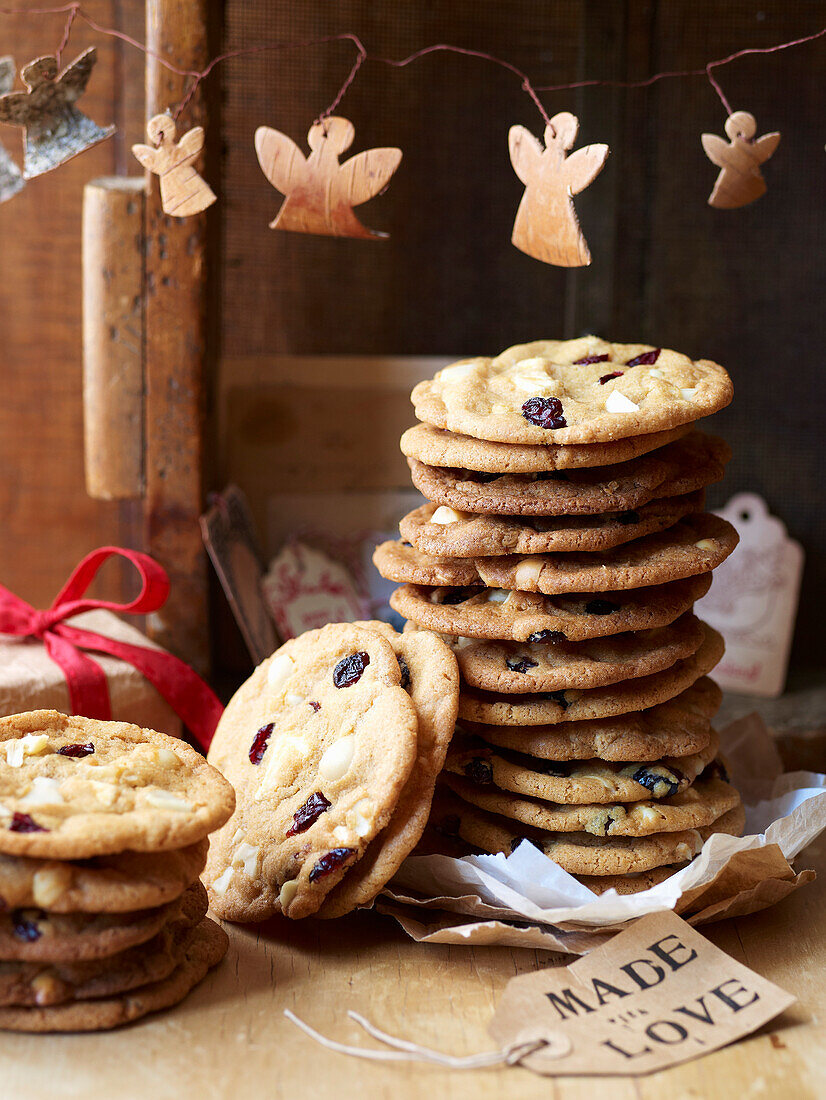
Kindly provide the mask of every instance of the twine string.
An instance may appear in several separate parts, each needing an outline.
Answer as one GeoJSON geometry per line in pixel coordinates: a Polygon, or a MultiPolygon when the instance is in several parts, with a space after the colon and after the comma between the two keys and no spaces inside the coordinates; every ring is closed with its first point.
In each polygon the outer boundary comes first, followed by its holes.
{"type": "Polygon", "coordinates": [[[457,1070],[472,1070],[505,1064],[512,1065],[546,1045],[546,1040],[538,1038],[512,1044],[506,1048],[468,1056],[452,1056],[390,1035],[380,1030],[359,1014],[351,1010],[346,1014],[370,1035],[392,1049],[384,1050],[347,1045],[329,1038],[314,1029],[289,1009],[284,1009],[284,1015],[312,1039],[328,1049],[347,1055],[376,1061],[399,1062],[420,1062],[457,1070]]]}
{"type": "Polygon", "coordinates": [[[541,86],[534,85],[526,74],[511,62],[486,52],[442,43],[426,46],[400,59],[377,57],[369,54],[359,37],[353,31],[292,42],[275,42],[230,50],[213,57],[203,69],[182,68],[127,33],[99,24],[78,2],[47,7],[33,8],[0,7],[0,16],[42,16],[63,14],[67,16],[62,38],[56,52],[58,63],[67,46],[74,22],[79,19],[96,33],[117,39],[150,56],[170,72],[190,80],[181,101],[169,112],[176,121],[190,103],[199,86],[219,64],[236,58],[253,56],[263,52],[275,52],[321,45],[339,41],[351,41],[356,48],[357,56],[332,102],[317,118],[317,122],[326,120],[338,106],[353,83],[365,61],[374,61],[394,68],[403,68],[432,53],[447,52],[473,57],[495,64],[518,77],[523,89],[539,112],[546,126],[550,125],[550,118],[539,97],[538,92],[570,91],[595,86],[626,88],[630,89],[648,87],[664,79],[705,76],[729,116],[733,111],[714,71],[746,56],[758,54],[770,54],[808,43],[826,36],[826,28],[773,46],[741,48],[725,57],[707,62],[702,68],[658,72],[644,79],[632,81],[589,79],[567,83],[541,86]]]}

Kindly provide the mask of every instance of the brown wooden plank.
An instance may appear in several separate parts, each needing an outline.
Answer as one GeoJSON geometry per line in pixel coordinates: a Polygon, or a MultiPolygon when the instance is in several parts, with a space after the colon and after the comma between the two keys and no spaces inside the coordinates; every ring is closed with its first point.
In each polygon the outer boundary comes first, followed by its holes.
{"type": "MultiPolygon", "coordinates": [[[[203,671],[208,667],[209,650],[206,559],[197,522],[203,506],[204,448],[204,366],[205,344],[206,214],[177,220],[162,211],[157,177],[147,178],[145,300],[146,338],[146,486],[145,507],[147,548],[168,570],[173,585],[168,603],[149,623],[152,637],[203,671]]],[[[146,14],[146,40],[150,49],[185,69],[201,69],[208,59],[207,0],[148,0],[146,14]]],[[[154,56],[146,55],[146,115],[148,119],[177,104],[189,82],[161,66],[154,56]]],[[[205,124],[205,106],[199,89],[182,116],[188,126],[205,124]]]]}

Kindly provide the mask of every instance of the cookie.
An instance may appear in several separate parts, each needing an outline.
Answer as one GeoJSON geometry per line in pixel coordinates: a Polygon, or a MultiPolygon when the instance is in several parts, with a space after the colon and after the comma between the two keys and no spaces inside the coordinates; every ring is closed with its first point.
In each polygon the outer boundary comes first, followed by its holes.
{"type": "Polygon", "coordinates": [[[232,699],[220,721],[208,757],[236,787],[238,808],[228,823],[212,838],[204,877],[214,912],[228,920],[260,920],[280,911],[292,919],[311,915],[389,822],[416,760],[418,723],[414,705],[402,685],[402,669],[391,644],[374,631],[348,624],[333,624],[291,640],[260,665],[232,699]]]}
{"type": "Polygon", "coordinates": [[[654,833],[680,831],[709,825],[740,803],[740,796],[734,787],[720,778],[702,776],[689,788],[659,801],[645,800],[627,803],[564,805],[550,804],[537,798],[521,797],[490,787],[482,787],[458,776],[446,775],[444,780],[453,792],[472,805],[540,830],[560,832],[587,832],[597,836],[644,836],[654,833]]]}
{"type": "Polygon", "coordinates": [[[704,676],[675,698],[645,710],[612,718],[534,726],[505,726],[462,721],[462,728],[491,744],[545,760],[558,761],[598,758],[608,761],[652,761],[667,756],[684,756],[701,751],[708,745],[712,735],[710,721],[722,703],[722,692],[715,682],[704,676]]]}
{"type": "Polygon", "coordinates": [[[133,1021],[148,1014],[178,1004],[204,978],[209,970],[220,962],[228,950],[229,940],[222,927],[205,918],[196,928],[182,961],[167,978],[121,995],[54,1006],[36,1007],[0,1007],[0,1029],[25,1032],[84,1032],[110,1029],[133,1021]]]}
{"type": "Polygon", "coordinates": [[[180,914],[166,923],[152,939],[113,955],[95,960],[45,963],[18,961],[0,961],[0,1005],[54,1005],[71,1001],[110,996],[166,978],[181,961],[198,923],[203,919],[205,895],[194,892],[183,899],[180,914]]]}
{"type": "Polygon", "coordinates": [[[638,509],[652,500],[692,493],[720,480],[731,455],[728,445],[717,437],[696,431],[660,449],[627,462],[599,468],[532,474],[490,475],[459,469],[426,466],[414,459],[408,459],[413,484],[429,501],[465,512],[502,515],[555,516],[590,515],[638,509]]]}
{"type": "Polygon", "coordinates": [[[664,671],[605,687],[587,690],[571,689],[547,693],[516,695],[483,692],[466,686],[460,694],[459,719],[499,725],[526,726],[551,725],[555,723],[607,718],[620,714],[640,711],[677,696],[714,668],[724,654],[724,639],[712,628],[703,623],[707,635],[696,653],[678,662],[664,671]]]}
{"type": "Polygon", "coordinates": [[[575,876],[580,883],[588,887],[594,894],[601,895],[613,889],[620,896],[643,892],[662,882],[676,874],[685,864],[680,865],[656,867],[648,871],[625,875],[585,876],[575,876]]]}
{"type": "Polygon", "coordinates": [[[374,564],[383,577],[397,582],[421,585],[466,587],[481,583],[489,587],[550,595],[644,588],[712,571],[730,555],[738,543],[737,531],[725,520],[708,512],[682,519],[664,532],[649,535],[622,546],[596,553],[559,553],[542,555],[466,558],[433,558],[399,541],[387,541],[378,546],[373,555],[374,564]]]}
{"type": "Polygon", "coordinates": [[[450,432],[426,423],[420,423],[404,432],[399,445],[405,457],[416,459],[427,465],[461,468],[490,473],[532,473],[563,469],[598,467],[626,461],[659,448],[685,435],[692,427],[688,424],[658,432],[602,443],[574,445],[526,445],[488,441],[450,432]]]}
{"type": "Polygon", "coordinates": [[[703,626],[693,614],[687,613],[670,625],[606,638],[577,642],[557,641],[522,643],[444,636],[457,658],[463,681],[468,685],[488,692],[531,693],[575,689],[592,689],[661,672],[696,652],[705,637],[703,626]]]}
{"type": "Polygon", "coordinates": [[[584,640],[651,628],[669,624],[687,611],[706,594],[711,583],[711,574],[707,573],[661,585],[621,592],[603,592],[597,597],[587,594],[550,596],[480,587],[433,587],[407,584],[395,589],[390,598],[390,605],[403,616],[423,628],[454,636],[520,641],[584,640]]]}
{"type": "Polygon", "coordinates": [[[0,899],[4,908],[44,908],[56,913],[87,912],[123,912],[154,907],[178,898],[197,878],[205,865],[208,843],[205,838],[183,849],[160,853],[126,852],[79,862],[63,862],[0,855],[0,899]]]}
{"type": "Polygon", "coordinates": [[[0,853],[46,859],[75,860],[132,850],[144,852],[178,849],[197,842],[228,819],[235,803],[231,785],[196,751],[179,739],[126,723],[98,721],[43,709],[0,719],[0,853]]]}
{"type": "Polygon", "coordinates": [[[722,409],[730,403],[734,390],[726,370],[709,360],[693,361],[678,352],[639,344],[613,344],[592,336],[566,341],[537,341],[512,347],[494,358],[465,359],[438,372],[433,379],[418,383],[411,396],[417,418],[436,427],[477,438],[515,444],[591,444],[639,436],[689,423],[722,409]]]}
{"type": "Polygon", "coordinates": [[[398,633],[388,624],[381,622],[355,623],[378,632],[393,646],[402,669],[402,684],[408,692],[414,705],[418,720],[417,759],[388,824],[369,846],[362,859],[351,868],[324,901],[316,915],[323,918],[340,916],[360,906],[369,905],[419,841],[427,822],[437,776],[441,772],[454,730],[458,707],[459,673],[455,658],[447,646],[434,634],[427,632],[398,633]]]}
{"type": "Polygon", "coordinates": [[[150,940],[167,922],[178,918],[185,905],[199,904],[202,917],[207,911],[206,893],[198,881],[192,885],[181,897],[163,906],[131,913],[53,913],[40,909],[18,909],[0,913],[0,959],[51,962],[101,959],[150,940]]]}
{"type": "Polygon", "coordinates": [[[575,875],[602,875],[634,874],[654,868],[690,860],[700,851],[705,840],[716,832],[741,836],[745,821],[742,804],[727,812],[710,825],[696,829],[652,834],[641,837],[599,837],[586,832],[572,833],[547,832],[516,824],[509,819],[480,810],[456,799],[448,827],[455,828],[462,839],[491,854],[510,854],[524,839],[534,843],[542,852],[568,872],[575,875]]]}
{"type": "Polygon", "coordinates": [[[714,732],[705,748],[689,757],[666,757],[656,761],[623,763],[598,760],[545,761],[506,749],[496,749],[482,742],[459,743],[449,751],[445,765],[446,772],[463,778],[482,792],[502,798],[504,792],[564,805],[643,801],[670,797],[688,788],[715,758],[719,745],[717,736],[714,732]]]}
{"type": "Polygon", "coordinates": [[[503,516],[460,512],[446,506],[427,503],[404,517],[399,524],[401,537],[422,553],[436,557],[459,558],[499,556],[509,554],[541,554],[557,552],[604,551],[650,534],[665,530],[686,516],[704,510],[704,492],[700,490],[686,495],[654,500],[633,511],[605,513],[592,516],[558,517],[503,516]]]}

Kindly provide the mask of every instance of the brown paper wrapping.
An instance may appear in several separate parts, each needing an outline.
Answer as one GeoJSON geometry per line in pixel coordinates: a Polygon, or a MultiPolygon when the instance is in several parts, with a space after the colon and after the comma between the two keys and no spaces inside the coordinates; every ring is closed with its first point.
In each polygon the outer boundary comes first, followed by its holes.
{"type": "MultiPolygon", "coordinates": [[[[20,638],[0,634],[0,715],[8,715],[36,709],[52,709],[71,714],[68,687],[63,672],[50,658],[41,642],[32,638],[20,638]]],[[[106,673],[110,695],[113,720],[130,722],[174,736],[181,736],[182,723],[171,707],[141,673],[124,661],[89,650],[89,654],[106,673]]],[[[72,625],[130,644],[157,650],[161,648],[151,642],[137,629],[107,610],[92,610],[67,621],[72,625]]]]}

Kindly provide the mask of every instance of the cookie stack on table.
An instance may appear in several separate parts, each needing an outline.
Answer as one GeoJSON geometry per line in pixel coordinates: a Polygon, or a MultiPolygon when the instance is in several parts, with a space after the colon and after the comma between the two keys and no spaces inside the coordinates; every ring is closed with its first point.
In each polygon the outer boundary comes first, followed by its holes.
{"type": "Polygon", "coordinates": [[[229,944],[223,929],[206,917],[207,895],[198,877],[205,864],[209,832],[224,824],[235,806],[232,788],[196,751],[178,739],[124,723],[96,721],[49,711],[37,711],[0,719],[0,1029],[39,1032],[89,1031],[112,1028],[181,1001],[223,957],[229,944]]]}
{"type": "Polygon", "coordinates": [[[709,589],[712,572],[735,548],[738,535],[726,521],[704,512],[704,489],[721,478],[731,453],[723,441],[696,428],[696,421],[729,404],[732,384],[723,367],[663,349],[585,338],[564,342],[543,341],[512,347],[496,358],[461,361],[418,385],[411,394],[419,424],[401,438],[415,485],[429,501],[400,523],[402,541],[382,544],[373,558],[382,576],[401,583],[390,603],[416,629],[439,631],[457,655],[462,678],[458,734],[448,756],[433,824],[484,852],[509,852],[526,837],[598,893],[610,887],[629,893],[663,879],[695,855],[709,834],[741,832],[745,818],[738,792],[728,783],[711,720],[722,698],[708,675],[724,653],[721,637],[692,614],[692,607],[709,589]]]}

